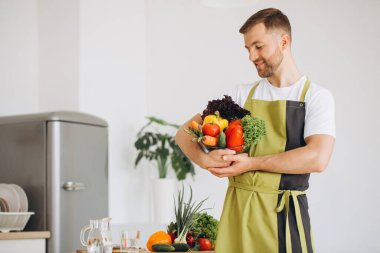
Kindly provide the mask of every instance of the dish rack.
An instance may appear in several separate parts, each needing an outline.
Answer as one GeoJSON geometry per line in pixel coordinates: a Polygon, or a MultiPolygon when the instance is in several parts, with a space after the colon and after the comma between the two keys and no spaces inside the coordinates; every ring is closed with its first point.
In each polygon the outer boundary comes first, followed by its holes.
{"type": "Polygon", "coordinates": [[[25,227],[31,215],[34,215],[34,212],[0,212],[0,231],[4,233],[6,233],[12,231],[22,231],[25,227]]]}

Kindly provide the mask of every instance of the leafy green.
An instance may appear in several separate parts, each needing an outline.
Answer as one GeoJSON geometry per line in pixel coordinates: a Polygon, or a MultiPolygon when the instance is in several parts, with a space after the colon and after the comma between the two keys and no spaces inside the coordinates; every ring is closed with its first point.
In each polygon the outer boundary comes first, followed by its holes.
{"type": "Polygon", "coordinates": [[[239,106],[230,96],[224,95],[224,98],[209,101],[207,106],[205,110],[203,112],[201,116],[203,121],[206,116],[215,114],[216,110],[217,111],[219,112],[221,117],[228,120],[230,122],[233,120],[242,118],[246,115],[251,115],[250,111],[247,110],[239,106]]]}
{"type": "Polygon", "coordinates": [[[210,240],[212,244],[214,244],[216,240],[218,228],[218,220],[217,220],[212,216],[205,212],[203,213],[197,213],[195,217],[195,221],[192,227],[192,232],[197,235],[197,238],[206,238],[210,240]]]}
{"type": "Polygon", "coordinates": [[[167,133],[160,133],[157,127],[160,126],[169,127],[177,129],[180,127],[175,124],[169,123],[161,119],[154,117],[147,117],[148,123],[141,128],[137,135],[137,139],[135,142],[135,147],[138,152],[135,162],[135,166],[136,168],[143,158],[149,161],[156,161],[159,173],[159,178],[166,178],[168,169],[170,165],[174,170],[178,180],[184,180],[187,174],[195,175],[195,171],[194,166],[190,160],[186,156],[175,142],[174,136],[167,133]]]}
{"type": "Polygon", "coordinates": [[[168,225],[167,229],[167,233],[176,234],[177,232],[177,224],[176,222],[172,222],[168,225]]]}
{"type": "Polygon", "coordinates": [[[247,115],[242,118],[242,124],[244,135],[244,142],[246,146],[255,145],[257,145],[258,141],[266,134],[265,122],[262,120],[256,117],[252,117],[248,115],[247,115]]]}

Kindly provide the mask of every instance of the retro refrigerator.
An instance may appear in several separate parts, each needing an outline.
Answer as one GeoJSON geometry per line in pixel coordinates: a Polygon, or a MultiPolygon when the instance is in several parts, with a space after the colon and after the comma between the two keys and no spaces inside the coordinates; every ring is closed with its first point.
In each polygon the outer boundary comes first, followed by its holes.
{"type": "Polygon", "coordinates": [[[51,112],[47,113],[0,117],[0,183],[12,183],[20,185],[26,192],[29,202],[29,211],[36,212],[29,221],[25,230],[30,231],[51,231],[51,237],[47,241],[47,252],[52,253],[59,253],[74,252],[82,247],[79,239],[81,227],[89,223],[90,219],[104,218],[108,216],[108,127],[107,122],[100,118],[92,115],[76,112],[51,112]]]}

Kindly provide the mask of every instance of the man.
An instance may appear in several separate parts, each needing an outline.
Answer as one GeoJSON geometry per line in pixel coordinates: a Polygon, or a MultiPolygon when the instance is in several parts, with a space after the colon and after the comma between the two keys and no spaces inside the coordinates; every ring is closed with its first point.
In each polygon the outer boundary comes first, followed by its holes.
{"type": "Polygon", "coordinates": [[[239,85],[232,96],[240,106],[251,111],[252,115],[264,120],[266,125],[266,135],[249,154],[237,154],[229,149],[215,150],[206,155],[183,131],[193,119],[201,123],[201,115],[196,115],[181,127],[176,136],[177,143],[190,159],[217,177],[228,177],[229,183],[219,227],[216,249],[216,253],[268,253],[277,252],[314,253],[307,199],[304,191],[308,188],[309,175],[313,172],[322,172],[327,166],[331,156],[335,140],[334,101],[329,91],[311,82],[298,70],[291,52],[291,28],[288,18],[280,10],[269,8],[260,11],[251,16],[239,31],[244,35],[244,44],[249,54],[249,58],[255,65],[261,80],[251,85],[239,85]]]}

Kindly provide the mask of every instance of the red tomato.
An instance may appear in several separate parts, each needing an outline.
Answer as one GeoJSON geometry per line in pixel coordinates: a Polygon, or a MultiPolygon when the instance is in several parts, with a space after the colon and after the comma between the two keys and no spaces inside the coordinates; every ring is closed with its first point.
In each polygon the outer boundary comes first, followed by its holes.
{"type": "Polygon", "coordinates": [[[220,132],[220,128],[219,125],[211,123],[205,123],[207,124],[203,125],[202,130],[203,134],[206,135],[214,137],[216,137],[218,136],[220,132]]]}
{"type": "Polygon", "coordinates": [[[244,140],[243,135],[243,130],[242,126],[238,125],[235,125],[231,130],[228,136],[226,134],[226,140],[227,148],[229,148],[238,152],[242,151],[243,149],[244,140]]]}
{"type": "Polygon", "coordinates": [[[212,246],[210,240],[205,238],[200,238],[199,237],[198,242],[200,246],[200,250],[202,251],[211,250],[212,248],[212,246]]]}

